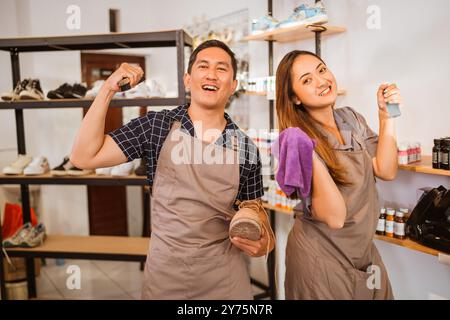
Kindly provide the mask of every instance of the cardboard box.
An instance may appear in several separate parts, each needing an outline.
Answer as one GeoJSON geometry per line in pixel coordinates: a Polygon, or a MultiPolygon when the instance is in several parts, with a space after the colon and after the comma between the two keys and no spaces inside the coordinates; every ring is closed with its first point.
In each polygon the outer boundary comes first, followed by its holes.
{"type": "MultiPolygon", "coordinates": [[[[23,280],[27,278],[26,269],[26,262],[25,258],[13,257],[15,258],[10,258],[11,262],[12,262],[13,266],[9,264],[8,260],[5,258],[3,259],[4,269],[5,280],[6,282],[23,280]]],[[[40,275],[40,259],[35,258],[35,275],[38,276],[40,275]]]]}

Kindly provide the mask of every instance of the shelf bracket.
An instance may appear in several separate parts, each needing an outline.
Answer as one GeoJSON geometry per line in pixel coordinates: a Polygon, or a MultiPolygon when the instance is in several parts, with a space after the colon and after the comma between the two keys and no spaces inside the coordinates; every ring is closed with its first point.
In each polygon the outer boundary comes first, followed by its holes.
{"type": "Polygon", "coordinates": [[[311,29],[311,31],[315,33],[315,52],[317,56],[321,57],[321,36],[322,32],[326,31],[328,29],[324,26],[320,25],[316,25],[312,24],[313,25],[309,25],[305,26],[310,29],[311,29]]]}

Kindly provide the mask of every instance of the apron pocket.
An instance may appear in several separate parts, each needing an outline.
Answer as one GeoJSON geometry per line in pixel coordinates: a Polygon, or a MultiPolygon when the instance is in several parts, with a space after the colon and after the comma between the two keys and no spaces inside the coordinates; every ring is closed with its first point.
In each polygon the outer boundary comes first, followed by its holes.
{"type": "Polygon", "coordinates": [[[225,255],[205,257],[188,257],[184,258],[187,268],[187,293],[188,299],[206,299],[219,300],[230,299],[231,269],[229,258],[229,255],[225,254],[225,255]]]}
{"type": "Polygon", "coordinates": [[[183,299],[187,299],[187,287],[185,283],[185,276],[187,269],[182,260],[162,253],[156,250],[152,250],[147,260],[144,275],[142,294],[142,299],[173,299],[178,300],[183,299]]]}
{"type": "Polygon", "coordinates": [[[368,283],[368,278],[372,275],[364,271],[350,267],[346,267],[335,261],[318,257],[318,272],[324,273],[319,277],[319,281],[315,285],[320,295],[319,299],[353,300],[372,300],[374,296],[375,290],[369,288],[368,283]]]}

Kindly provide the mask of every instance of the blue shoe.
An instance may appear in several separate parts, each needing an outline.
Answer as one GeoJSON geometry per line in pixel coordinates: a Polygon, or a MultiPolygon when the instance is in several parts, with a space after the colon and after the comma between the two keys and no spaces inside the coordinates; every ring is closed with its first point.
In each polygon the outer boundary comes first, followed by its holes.
{"type": "Polygon", "coordinates": [[[311,7],[307,4],[303,4],[295,8],[293,13],[287,19],[282,21],[279,25],[279,28],[286,28],[295,26],[300,25],[323,24],[327,22],[328,18],[325,7],[320,0],[311,7]]]}
{"type": "Polygon", "coordinates": [[[252,27],[251,34],[254,35],[260,34],[274,29],[278,27],[279,21],[268,15],[266,15],[252,21],[252,27]]]}

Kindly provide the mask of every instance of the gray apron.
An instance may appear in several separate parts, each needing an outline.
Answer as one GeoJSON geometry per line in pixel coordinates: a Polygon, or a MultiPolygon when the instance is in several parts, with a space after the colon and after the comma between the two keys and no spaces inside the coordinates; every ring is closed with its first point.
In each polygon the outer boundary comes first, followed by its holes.
{"type": "Polygon", "coordinates": [[[393,299],[392,291],[385,267],[377,250],[372,240],[375,232],[378,219],[378,199],[373,170],[372,159],[360,137],[352,133],[353,137],[361,147],[361,150],[354,151],[336,150],[339,161],[347,170],[348,177],[354,184],[347,187],[338,187],[347,205],[347,215],[343,229],[331,229],[324,223],[314,220],[306,214],[302,214],[300,206],[294,209],[296,218],[293,228],[289,235],[286,251],[286,270],[285,287],[286,299],[393,299]],[[366,272],[370,265],[375,266],[374,270],[379,270],[380,282],[375,281],[374,274],[366,272]]]}
{"type": "Polygon", "coordinates": [[[228,234],[229,223],[235,213],[233,206],[238,192],[240,176],[236,150],[227,149],[192,137],[180,129],[180,122],[174,122],[160,153],[153,186],[153,193],[151,201],[152,227],[151,242],[144,273],[144,280],[142,294],[142,299],[253,299],[247,263],[243,253],[230,242],[228,234]],[[203,154],[211,154],[217,161],[212,164],[210,160],[202,161],[200,152],[194,150],[204,150],[203,154]]]}

